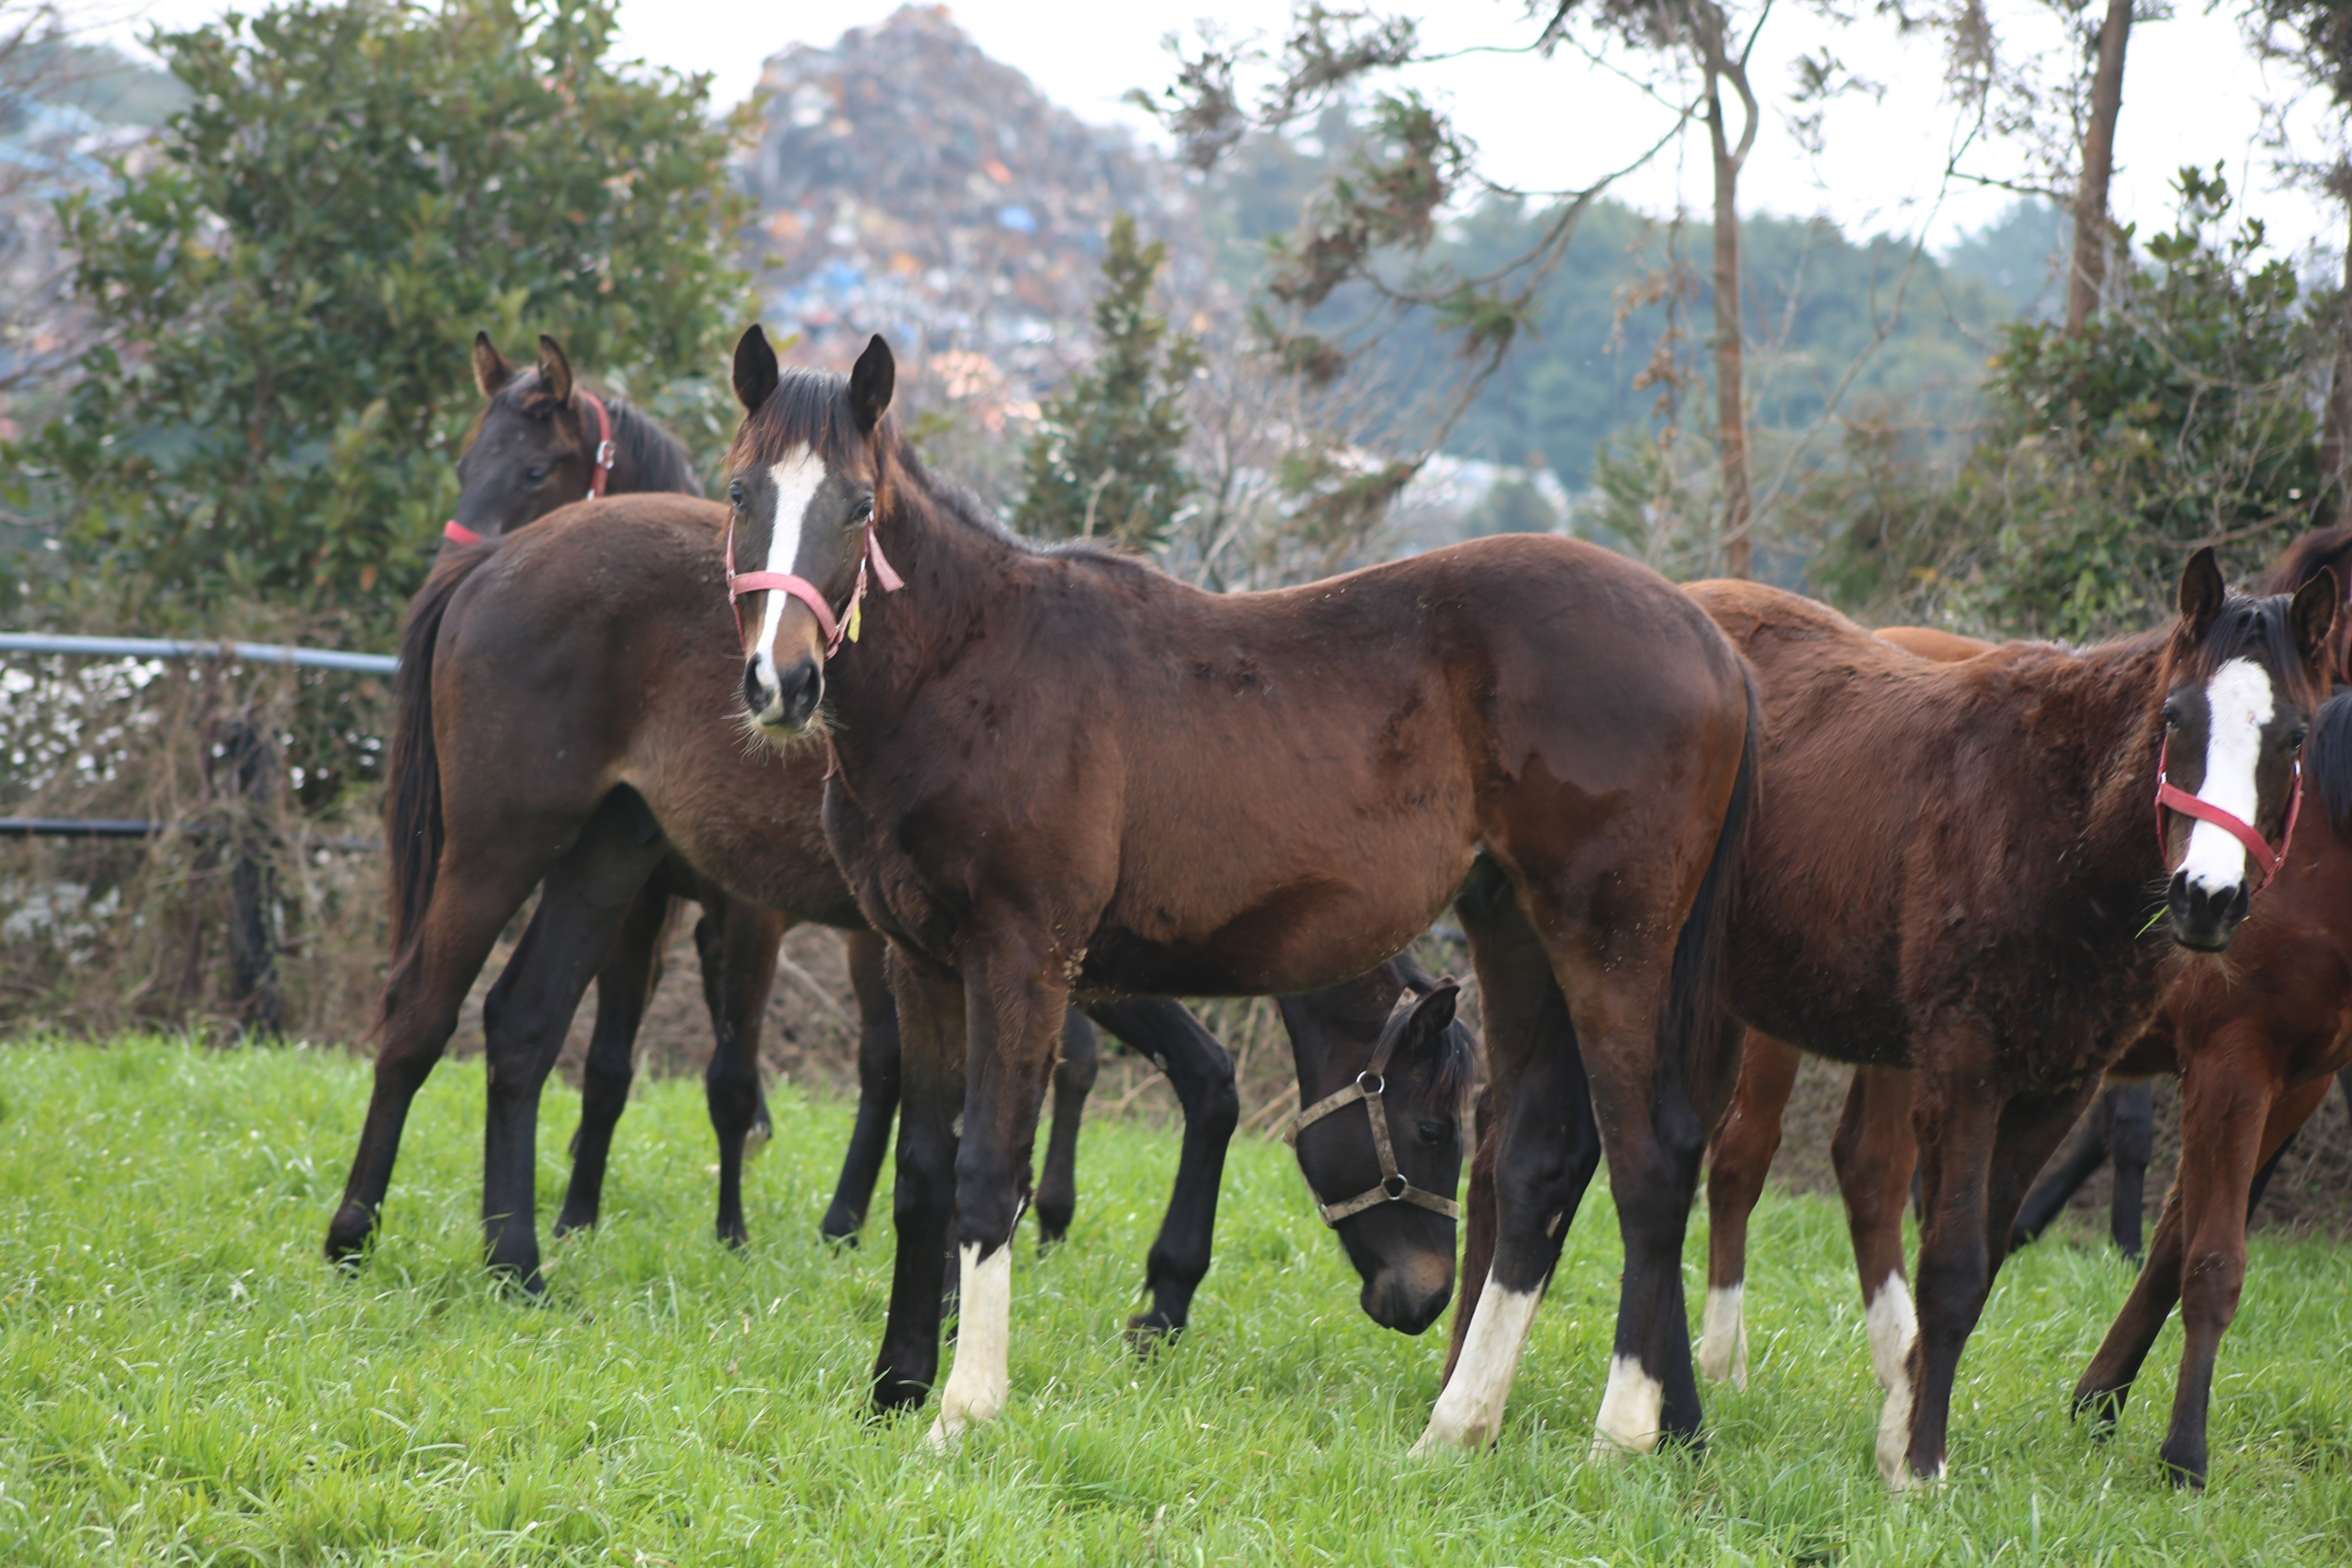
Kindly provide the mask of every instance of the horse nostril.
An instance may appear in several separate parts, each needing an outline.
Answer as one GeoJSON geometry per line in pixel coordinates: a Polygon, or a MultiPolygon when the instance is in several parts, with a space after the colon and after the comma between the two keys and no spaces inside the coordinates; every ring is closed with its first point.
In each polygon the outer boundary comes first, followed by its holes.
{"type": "Polygon", "coordinates": [[[742,684],[743,696],[747,708],[755,713],[764,710],[767,701],[755,661],[747,661],[744,668],[742,684]]]}

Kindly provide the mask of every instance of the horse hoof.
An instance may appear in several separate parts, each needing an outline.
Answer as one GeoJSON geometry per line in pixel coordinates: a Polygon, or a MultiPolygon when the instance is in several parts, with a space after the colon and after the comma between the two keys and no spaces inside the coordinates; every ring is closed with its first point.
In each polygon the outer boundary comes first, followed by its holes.
{"type": "Polygon", "coordinates": [[[722,1222],[717,1227],[718,1240],[731,1250],[740,1251],[748,1245],[748,1229],[742,1222],[738,1221],[731,1225],[722,1222]]]}
{"type": "Polygon", "coordinates": [[[845,1247],[856,1247],[863,1216],[854,1216],[836,1209],[828,1211],[820,1226],[821,1237],[824,1241],[845,1247]]]}
{"type": "Polygon", "coordinates": [[[338,1212],[331,1222],[324,1244],[323,1252],[328,1262],[354,1269],[361,1261],[373,1227],[373,1218],[363,1206],[349,1204],[338,1212]]]}
{"type": "Polygon", "coordinates": [[[1137,1355],[1148,1358],[1162,1346],[1172,1343],[1182,1334],[1185,1324],[1171,1320],[1160,1310],[1155,1309],[1150,1311],[1131,1316],[1127,1326],[1126,1337],[1130,1348],[1137,1355]]]}
{"type": "Polygon", "coordinates": [[[2078,1389],[2072,1402],[2071,1415],[2076,1421],[2087,1417],[2095,1438],[2103,1441],[2113,1434],[2118,1424],[2128,1390],[2128,1384],[2119,1387],[2078,1389]]]}
{"type": "Polygon", "coordinates": [[[559,1239],[575,1232],[593,1228],[597,1223],[597,1216],[593,1212],[578,1217],[567,1213],[557,1218],[551,1228],[551,1235],[559,1239]]]}
{"type": "Polygon", "coordinates": [[[2159,1454],[2167,1479],[2176,1489],[2201,1492],[2206,1489],[2207,1466],[2203,1454],[2176,1456],[2168,1446],[2159,1454]]]}

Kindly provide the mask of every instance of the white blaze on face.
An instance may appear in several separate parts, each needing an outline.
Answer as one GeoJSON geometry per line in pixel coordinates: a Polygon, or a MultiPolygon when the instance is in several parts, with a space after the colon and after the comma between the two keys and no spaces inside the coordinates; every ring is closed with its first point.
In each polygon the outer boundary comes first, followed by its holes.
{"type": "Polygon", "coordinates": [[[1906,1378],[1909,1354],[1916,1336],[1916,1311],[1906,1282],[1899,1271],[1891,1271],[1886,1279],[1865,1304],[1865,1322],[1874,1373],[1883,1389],[1893,1392],[1898,1380],[1906,1378]]]}
{"type": "MultiPolygon", "coordinates": [[[[2276,710],[2270,679],[2259,665],[2249,659],[2232,658],[2221,666],[2206,688],[2209,719],[2205,771],[2196,796],[2252,825],[2258,803],[2256,777],[2263,729],[2276,710]]],[[[2193,824],[2181,867],[2190,884],[2211,893],[2234,889],[2249,878],[2245,846],[2222,827],[2201,820],[2193,824]]]]}
{"type": "Polygon", "coordinates": [[[1654,1450],[1660,1436],[1663,1398],[1663,1384],[1648,1374],[1635,1356],[1614,1356],[1597,1419],[1591,1458],[1595,1461],[1654,1450]]]}
{"type": "MultiPolygon", "coordinates": [[[[769,469],[776,498],[764,570],[785,574],[794,574],[807,510],[828,475],[824,464],[812,448],[802,446],[769,469]]],[[[761,625],[755,647],[755,668],[762,690],[773,692],[782,689],[774,660],[773,643],[789,595],[772,588],[761,595],[761,625]]]]}
{"type": "Polygon", "coordinates": [[[1728,1379],[1743,1393],[1748,1385],[1748,1347],[1744,1319],[1744,1282],[1709,1288],[1705,1305],[1698,1360],[1701,1372],[1714,1382],[1728,1379]]]}
{"type": "Polygon", "coordinates": [[[1499,1432],[1504,1408],[1542,1291],[1518,1291],[1499,1288],[1490,1277],[1480,1298],[1453,1376],[1439,1397],[1426,1430],[1411,1452],[1417,1457],[1430,1455],[1442,1447],[1477,1447],[1491,1443],[1499,1432]]]}
{"type": "Polygon", "coordinates": [[[1009,1390],[1010,1245],[1000,1246],[983,1260],[977,1242],[960,1248],[961,1285],[957,1343],[952,1366],[928,1442],[934,1451],[946,1452],[970,1423],[994,1420],[1003,1411],[1009,1390]]]}

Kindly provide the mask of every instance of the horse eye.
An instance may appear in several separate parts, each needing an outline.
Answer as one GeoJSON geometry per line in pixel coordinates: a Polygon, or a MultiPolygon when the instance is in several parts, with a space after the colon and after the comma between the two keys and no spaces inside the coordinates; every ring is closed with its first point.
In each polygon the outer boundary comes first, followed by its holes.
{"type": "Polygon", "coordinates": [[[2172,704],[2168,702],[2161,712],[2165,724],[2169,728],[2178,730],[2181,723],[2181,717],[2179,710],[2172,704]]]}
{"type": "Polygon", "coordinates": [[[853,512],[852,521],[863,521],[870,519],[874,510],[874,501],[872,497],[868,496],[860,500],[853,512]]]}
{"type": "Polygon", "coordinates": [[[529,481],[535,484],[544,480],[549,471],[545,466],[533,466],[526,470],[526,477],[529,481]]]}
{"type": "Polygon", "coordinates": [[[1441,1146],[1444,1140],[1446,1131],[1443,1124],[1431,1121],[1419,1122],[1416,1130],[1419,1141],[1425,1147],[1435,1148],[1441,1146]]]}
{"type": "Polygon", "coordinates": [[[2307,733],[2305,729],[2298,727],[2284,738],[2285,748],[2291,752],[2300,750],[2306,741],[2307,733]]]}
{"type": "Polygon", "coordinates": [[[730,482],[729,492],[730,502],[739,509],[745,504],[745,492],[740,479],[730,482]]]}

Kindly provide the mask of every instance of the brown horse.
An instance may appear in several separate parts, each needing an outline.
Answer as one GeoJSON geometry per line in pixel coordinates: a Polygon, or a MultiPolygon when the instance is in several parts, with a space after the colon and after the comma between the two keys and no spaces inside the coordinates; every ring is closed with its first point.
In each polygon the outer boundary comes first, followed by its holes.
{"type": "MultiPolygon", "coordinates": [[[[596,973],[597,1011],[583,1066],[583,1114],[572,1142],[573,1170],[554,1234],[595,1225],[612,1137],[633,1085],[635,1034],[662,973],[662,949],[675,910],[689,899],[705,909],[694,932],[715,1038],[705,1089],[720,1144],[721,1190],[717,1232],[730,1244],[746,1239],[740,1202],[740,1159],[767,1138],[771,1120],[754,1071],[747,1077],[740,1063],[756,1061],[772,953],[787,925],[771,911],[734,900],[674,854],[663,859],[625,916],[596,973]],[[730,987],[726,972],[730,954],[751,969],[730,987]],[[743,1115],[739,1100],[751,1099],[748,1131],[730,1135],[743,1115]]],[[[596,495],[650,492],[702,495],[683,444],[620,398],[599,396],[577,380],[560,343],[541,333],[535,365],[521,368],[507,361],[485,333],[476,334],[472,372],[485,401],[458,463],[462,491],[440,547],[443,556],[494,542],[565,505],[596,495]]],[[[896,1063],[896,1023],[882,974],[879,940],[864,931],[845,934],[853,989],[861,1005],[860,1061],[896,1063]]],[[[1091,1061],[1089,1039],[1073,1042],[1074,1072],[1091,1061]]],[[[399,879],[414,887],[423,868],[404,863],[399,879]]],[[[432,647],[420,637],[412,655],[429,659],[432,647]]]]}
{"type": "MultiPolygon", "coordinates": [[[[2183,1167],[2138,1284],[2077,1393],[2077,1405],[2111,1423],[2172,1303],[2187,1287],[2188,1341],[2164,1461],[2174,1479],[2200,1486],[2207,1472],[2205,1426],[2213,1360],[2243,1279],[2245,1224],[2284,1144],[2326,1096],[2330,1074],[2344,1074],[2352,1099],[2352,911],[2343,908],[2352,861],[2352,697],[2338,695],[2314,718],[2304,788],[2311,809],[2295,841],[2297,848],[2234,942],[2228,968],[2192,963],[2165,992],[2161,1007],[2108,1072],[2146,1097],[2138,1073],[2176,1072],[2183,1079],[2183,1167]]],[[[1883,1384],[1893,1387],[1916,1328],[1903,1269],[1900,1216],[1916,1157],[1908,1071],[1859,1068],[1832,1149],[1862,1279],[1873,1360],[1883,1384]]],[[[1742,1289],[1747,1222],[1774,1152],[1796,1062],[1794,1047],[1751,1033],[1734,1100],[1709,1148],[1710,1274],[1701,1370],[1746,1384],[1742,1289]]],[[[2288,594],[2314,581],[2352,546],[2348,540],[2307,535],[2272,577],[2272,591],[2288,594]]],[[[1993,645],[1901,627],[1878,635],[1928,658],[1959,660],[1993,645]]],[[[2081,1173],[2053,1170],[2033,1191],[2045,1209],[2063,1202],[2081,1173]]],[[[2116,1216],[2117,1245],[2137,1253],[2137,1204],[2116,1216]]],[[[2022,1220],[2011,1230],[2011,1247],[2031,1238],[2022,1220]]]]}
{"type": "MultiPolygon", "coordinates": [[[[1701,584],[1690,589],[1753,662],[1765,692],[1764,816],[1746,861],[1730,935],[1731,1008],[1760,1033],[1868,1068],[1914,1071],[1862,1075],[1848,1122],[1896,1123],[1908,1105],[1925,1182],[1916,1335],[1885,1324],[1873,1347],[1889,1387],[1877,1458],[1891,1482],[1941,1474],[1953,1378],[2028,1184],[2158,999],[2173,946],[2216,952],[2229,944],[2260,874],[2246,840],[2282,836],[2309,715],[2324,690],[2336,602],[2331,580],[2286,599],[2229,595],[2209,550],[2190,560],[2174,628],[2078,652],[2016,644],[1956,665],[1916,658],[1808,600],[1748,584],[1701,584]],[[2175,790],[2159,840],[2149,810],[2167,766],[2175,790]],[[2168,917],[2171,944],[2142,940],[2168,917]],[[2243,840],[2214,818],[2238,818],[2243,840]]],[[[1882,1180],[1856,1184],[1880,1199],[1869,1233],[1897,1227],[1908,1157],[1882,1150],[1882,1180]]],[[[1899,1285],[1899,1251],[1882,1261],[1899,1285]]]]}
{"type": "MultiPolygon", "coordinates": [[[[390,819],[395,855],[395,959],[383,1000],[375,1090],[344,1200],[328,1236],[330,1256],[352,1258],[365,1242],[383,1198],[408,1104],[434,1064],[498,932],[542,881],[540,910],[485,1005],[489,1080],[484,1211],[491,1264],[538,1286],[532,1155],[538,1097],[583,991],[663,862],[674,859],[761,920],[709,973],[725,975],[720,1042],[709,1081],[721,1142],[721,1234],[740,1236],[740,1152],[757,1098],[750,1031],[771,975],[778,926],[804,920],[859,931],[864,924],[822,840],[820,759],[785,760],[744,740],[735,711],[738,664],[719,576],[723,509],[677,496],[626,496],[565,508],[494,546],[455,551],[430,578],[405,628],[390,819]]],[[[1285,1005],[1303,1083],[1360,1070],[1386,1040],[1398,1089],[1390,1121],[1439,1133],[1412,1140],[1395,1162],[1416,1188],[1453,1187],[1459,1158],[1453,1099],[1468,1068],[1467,1036],[1452,1022],[1452,992],[1392,963],[1285,1005]]],[[[1208,1260],[1222,1162],[1239,1111],[1223,1048],[1172,1001],[1132,996],[1101,999],[1094,1016],[1160,1062],[1188,1114],[1174,1196],[1148,1266],[1151,1305],[1134,1323],[1143,1332],[1181,1331],[1208,1260]]],[[[1381,1179],[1373,1135],[1363,1130],[1300,1145],[1301,1165],[1317,1192],[1344,1196],[1381,1179]]],[[[1371,1276],[1383,1266],[1378,1220],[1367,1215],[1340,1226],[1340,1240],[1371,1276]]]]}
{"type": "MultiPolygon", "coordinates": [[[[1619,1186],[1627,1261],[1615,1384],[1600,1423],[1603,1440],[1647,1447],[1663,1429],[1695,1434],[1699,1412],[1681,1317],[1680,1245],[1706,1130],[1729,1085],[1716,1022],[1718,923],[1752,767],[1751,694],[1738,661],[1706,618],[1658,576],[1599,549],[1549,536],[1479,542],[1281,593],[1213,595],[1097,549],[1029,547],[929,480],[887,419],[896,366],[877,337],[848,378],[783,372],[756,327],[738,344],[733,382],[748,414],[726,464],[742,619],[743,700],[762,734],[830,762],[826,833],[867,917],[890,939],[905,1046],[897,1275],[874,1389],[885,1408],[923,1399],[937,1366],[941,1251],[952,1230],[962,1280],[960,1340],[933,1436],[941,1442],[1003,1407],[1010,1329],[1009,1237],[1027,1192],[1038,1098],[1066,998],[1135,991],[1240,994],[1295,991],[1359,969],[1403,946],[1467,883],[1465,905],[1509,1158],[1567,1167],[1556,1098],[1588,1069],[1619,1186]]],[[[1514,1359],[1574,1194],[1511,1216],[1481,1321],[1491,1357],[1514,1359]]],[[[1377,1284],[1417,1321],[1433,1321],[1452,1291],[1454,1225],[1433,1198],[1364,1211],[1416,1255],[1377,1284]]]]}

